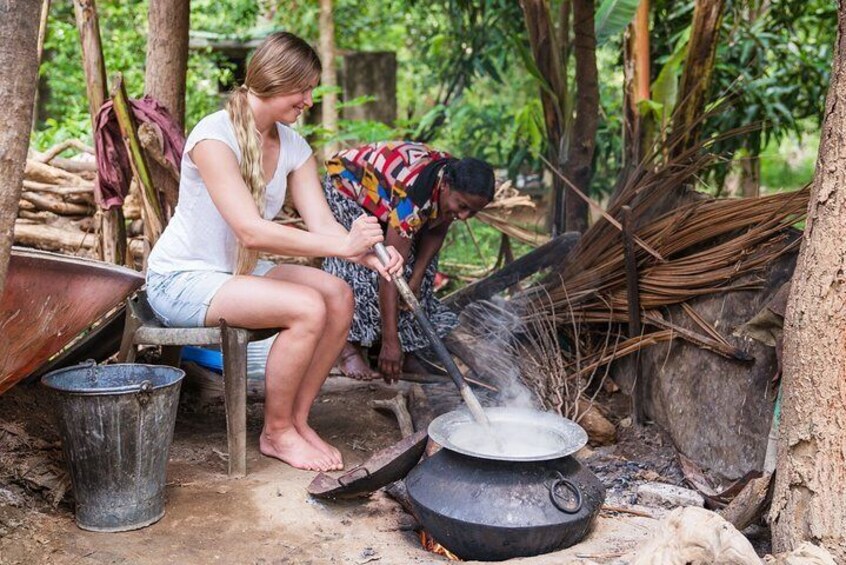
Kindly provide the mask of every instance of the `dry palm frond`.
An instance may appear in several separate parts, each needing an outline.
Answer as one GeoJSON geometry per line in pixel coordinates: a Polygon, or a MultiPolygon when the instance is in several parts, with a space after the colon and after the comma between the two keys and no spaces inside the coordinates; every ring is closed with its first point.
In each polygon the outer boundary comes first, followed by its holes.
{"type": "MultiPolygon", "coordinates": [[[[703,199],[675,206],[689,181],[718,160],[706,151],[708,145],[729,135],[748,132],[746,127],[682,151],[658,165],[665,155],[674,155],[675,151],[657,151],[634,169],[621,184],[609,209],[585,234],[560,271],[547,277],[543,283],[516,298],[525,304],[522,315],[524,324],[554,323],[567,342],[578,346],[578,352],[565,355],[564,377],[556,377],[556,382],[589,381],[609,362],[659,342],[680,338],[734,359],[747,360],[744,353],[733,346],[690,308],[683,309],[703,333],[687,330],[663,320],[658,311],[661,307],[684,303],[696,297],[722,292],[757,289],[762,285],[748,278],[799,245],[800,238],[789,228],[805,217],[810,189],[750,199],[703,199]],[[658,331],[624,340],[629,315],[626,270],[620,221],[624,204],[631,208],[635,256],[638,273],[638,294],[644,322],[658,331]],[[655,211],[669,207],[670,211],[659,215],[655,211]]],[[[539,392],[548,391],[548,385],[532,382],[539,392]]],[[[680,140],[669,140],[670,147],[680,140]]]]}
{"type": "MultiPolygon", "coordinates": [[[[644,251],[636,249],[639,275],[639,295],[642,309],[647,310],[684,302],[696,296],[731,290],[750,289],[748,285],[732,285],[737,279],[761,269],[779,256],[795,247],[798,241],[789,235],[788,228],[800,219],[806,208],[809,193],[807,188],[801,191],[754,199],[705,201],[688,205],[658,219],[641,230],[642,238],[666,258],[661,263],[644,251]]],[[[571,310],[559,310],[558,319],[571,313],[582,321],[597,322],[608,320],[625,323],[628,319],[625,268],[621,236],[616,236],[607,247],[596,253],[581,247],[580,252],[565,268],[558,279],[547,284],[545,289],[555,306],[563,305],[565,287],[571,310]],[[580,256],[590,257],[592,264],[585,268],[577,263],[580,256]]]]}

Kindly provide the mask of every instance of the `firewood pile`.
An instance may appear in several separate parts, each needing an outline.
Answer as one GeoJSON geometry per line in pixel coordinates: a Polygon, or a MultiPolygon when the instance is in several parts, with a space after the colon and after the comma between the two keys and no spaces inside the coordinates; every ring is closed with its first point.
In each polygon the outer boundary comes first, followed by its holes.
{"type": "Polygon", "coordinates": [[[85,256],[93,256],[95,252],[96,236],[94,185],[96,170],[92,150],[78,141],[74,140],[62,143],[41,154],[31,151],[27,159],[18,216],[15,227],[15,244],[51,251],[56,251],[85,256]],[[76,149],[78,157],[71,159],[58,156],[69,149],[76,149]]]}
{"type": "MultiPolygon", "coordinates": [[[[77,140],[67,140],[42,153],[30,150],[26,164],[18,215],[15,225],[15,245],[72,255],[93,258],[99,256],[99,209],[95,202],[94,188],[97,170],[93,149],[77,140]]],[[[123,208],[128,224],[129,249],[132,257],[139,265],[144,251],[142,234],[141,211],[135,183],[123,208]]]]}

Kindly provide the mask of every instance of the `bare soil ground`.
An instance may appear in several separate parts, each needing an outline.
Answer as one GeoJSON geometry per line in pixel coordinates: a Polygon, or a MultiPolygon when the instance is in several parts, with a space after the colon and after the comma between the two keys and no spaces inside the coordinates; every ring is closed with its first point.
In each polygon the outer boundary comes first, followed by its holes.
{"type": "MultiPolygon", "coordinates": [[[[64,494],[61,453],[46,392],[38,386],[20,385],[0,397],[0,564],[154,564],[158,563],[317,564],[376,564],[441,563],[447,560],[421,548],[414,519],[381,491],[362,501],[326,502],[310,498],[305,489],[315,474],[296,470],[259,454],[257,440],[261,424],[262,402],[253,400],[249,405],[248,477],[231,481],[226,474],[225,418],[221,406],[198,410],[189,395],[183,394],[168,466],[166,514],[161,521],[145,529],[122,533],[92,533],[77,528],[73,519],[72,493],[64,494]]],[[[342,378],[329,379],[313,410],[313,427],[342,450],[348,467],[364,461],[370,454],[400,439],[395,420],[367,407],[373,398],[391,398],[397,389],[378,383],[362,383],[342,378]]],[[[521,564],[626,563],[633,549],[649,537],[658,521],[653,518],[603,509],[588,539],[571,548],[547,555],[515,560],[521,564]]],[[[672,469],[627,461],[613,454],[618,447],[584,451],[583,457],[609,487],[609,503],[628,504],[632,485],[657,475],[675,483],[672,469]]],[[[660,516],[658,509],[639,509],[647,515],[660,516]]]]}

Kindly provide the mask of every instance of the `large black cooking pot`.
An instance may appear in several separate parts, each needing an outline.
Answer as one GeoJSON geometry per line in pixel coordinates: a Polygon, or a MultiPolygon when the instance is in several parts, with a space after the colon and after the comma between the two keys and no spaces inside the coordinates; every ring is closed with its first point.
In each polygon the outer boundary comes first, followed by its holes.
{"type": "Polygon", "coordinates": [[[520,421],[522,426],[533,425],[537,432],[524,435],[527,442],[545,435],[559,433],[561,438],[548,453],[524,452],[513,458],[484,451],[474,454],[472,445],[454,444],[450,439],[465,424],[472,424],[469,414],[458,412],[446,414],[433,421],[429,429],[430,436],[444,448],[414,468],[406,479],[408,493],[416,515],[424,528],[438,542],[463,559],[496,561],[517,557],[537,555],[573,545],[586,535],[604,500],[605,489],[598,479],[570,455],[586,443],[586,434],[577,424],[554,415],[501,409],[485,409],[493,425],[505,421],[520,421]]]}

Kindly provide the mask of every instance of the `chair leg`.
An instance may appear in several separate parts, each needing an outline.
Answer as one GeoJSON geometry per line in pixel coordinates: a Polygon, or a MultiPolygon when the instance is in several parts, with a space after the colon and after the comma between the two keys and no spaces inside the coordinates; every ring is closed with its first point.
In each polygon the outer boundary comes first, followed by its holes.
{"type": "Polygon", "coordinates": [[[117,359],[118,363],[133,363],[136,355],[136,347],[134,343],[134,337],[137,330],[142,324],[134,314],[131,303],[132,297],[127,302],[124,327],[119,353],[117,359]]]}
{"type": "Polygon", "coordinates": [[[177,368],[180,366],[181,351],[182,347],[180,346],[162,346],[161,349],[162,353],[161,358],[161,364],[177,368]]]}
{"type": "Polygon", "coordinates": [[[224,367],[225,406],[227,425],[227,434],[229,457],[229,477],[246,477],[246,409],[247,387],[247,354],[248,332],[242,329],[228,327],[225,321],[221,320],[221,347],[223,355],[224,367]]]}

